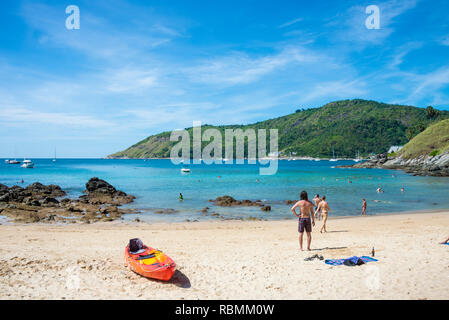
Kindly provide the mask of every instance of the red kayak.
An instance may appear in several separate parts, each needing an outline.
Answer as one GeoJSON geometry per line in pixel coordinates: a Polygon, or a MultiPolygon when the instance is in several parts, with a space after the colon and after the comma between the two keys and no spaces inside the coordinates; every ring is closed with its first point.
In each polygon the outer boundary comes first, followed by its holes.
{"type": "Polygon", "coordinates": [[[129,250],[129,246],[126,247],[124,257],[126,267],[127,266],[133,271],[145,277],[150,278],[167,281],[171,279],[176,269],[176,265],[174,261],[168,256],[159,250],[149,247],[143,246],[144,251],[137,254],[132,254],[129,250]]]}

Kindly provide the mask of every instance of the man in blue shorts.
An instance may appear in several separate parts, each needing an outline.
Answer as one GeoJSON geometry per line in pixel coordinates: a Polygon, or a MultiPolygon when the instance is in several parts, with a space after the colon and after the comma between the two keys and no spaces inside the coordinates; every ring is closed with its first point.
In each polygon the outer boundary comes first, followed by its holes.
{"type": "Polygon", "coordinates": [[[301,200],[296,203],[291,209],[292,213],[299,218],[298,230],[299,232],[299,240],[300,250],[303,251],[303,235],[305,230],[307,234],[307,238],[308,246],[307,250],[310,251],[312,226],[315,226],[314,213],[314,207],[312,203],[308,200],[308,196],[306,191],[302,191],[300,195],[301,200]],[[298,206],[300,209],[300,214],[298,215],[295,210],[298,206]]]}

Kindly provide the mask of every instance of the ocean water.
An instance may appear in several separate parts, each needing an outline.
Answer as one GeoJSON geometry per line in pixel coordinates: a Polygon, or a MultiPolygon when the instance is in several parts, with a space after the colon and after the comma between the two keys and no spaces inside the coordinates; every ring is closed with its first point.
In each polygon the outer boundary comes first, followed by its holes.
{"type": "MultiPolygon", "coordinates": [[[[247,218],[251,217],[275,220],[294,218],[284,200],[297,200],[301,191],[307,190],[310,200],[315,194],[326,195],[331,209],[330,215],[341,216],[359,215],[361,211],[362,198],[367,198],[368,214],[390,213],[431,209],[449,209],[449,178],[435,177],[416,177],[397,170],[335,168],[335,165],[353,164],[352,160],[339,162],[298,160],[294,161],[280,160],[277,174],[269,176],[259,175],[259,165],[232,165],[190,165],[191,173],[185,174],[180,172],[181,166],[172,164],[170,160],[146,160],[78,159],[57,159],[56,163],[49,159],[32,159],[36,167],[32,169],[22,168],[18,165],[10,165],[1,160],[0,165],[0,182],[9,186],[17,184],[23,187],[36,181],[46,184],[57,184],[67,191],[69,197],[77,197],[81,195],[89,178],[98,177],[107,181],[117,188],[137,197],[134,203],[124,206],[142,210],[139,219],[149,221],[168,221],[203,220],[218,219],[209,214],[217,213],[225,218],[247,218]],[[223,195],[230,195],[237,199],[261,200],[272,206],[272,212],[262,212],[259,207],[217,207],[207,200],[223,195]],[[174,214],[157,214],[156,209],[176,209],[174,214]],[[208,216],[204,216],[201,210],[206,206],[210,208],[208,216]],[[386,191],[379,194],[375,191],[380,186],[386,191]],[[185,198],[181,203],[178,198],[180,191],[185,198]],[[405,187],[405,192],[401,192],[401,187],[405,187]]],[[[134,219],[136,214],[125,215],[125,219],[134,219]]]]}

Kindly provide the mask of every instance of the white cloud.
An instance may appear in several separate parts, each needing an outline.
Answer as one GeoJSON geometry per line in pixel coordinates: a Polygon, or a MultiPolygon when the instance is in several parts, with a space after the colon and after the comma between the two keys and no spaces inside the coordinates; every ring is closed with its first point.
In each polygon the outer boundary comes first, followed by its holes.
{"type": "Polygon", "coordinates": [[[408,54],[414,50],[419,48],[422,47],[423,43],[417,42],[410,42],[396,49],[396,53],[393,57],[392,61],[389,65],[390,68],[394,68],[399,66],[403,63],[405,58],[408,54]]]}
{"type": "Polygon", "coordinates": [[[330,101],[333,99],[350,99],[355,97],[359,97],[368,93],[366,89],[366,83],[363,81],[357,79],[352,81],[338,80],[340,81],[322,82],[317,84],[310,90],[308,90],[308,93],[301,96],[301,102],[309,102],[318,99],[322,98],[326,98],[330,101]]]}
{"type": "Polygon", "coordinates": [[[69,113],[54,113],[37,111],[12,105],[2,107],[0,110],[0,121],[7,125],[10,122],[18,122],[22,124],[50,124],[65,127],[65,126],[70,127],[86,128],[109,127],[114,125],[112,122],[88,116],[69,113]]]}
{"type": "Polygon", "coordinates": [[[311,63],[317,61],[318,55],[307,52],[303,48],[287,48],[276,54],[253,58],[244,53],[237,52],[227,56],[210,59],[202,62],[200,65],[185,69],[185,71],[189,76],[192,81],[210,84],[230,86],[255,82],[264,76],[287,66],[291,66],[297,64],[311,63]]]}
{"type": "Polygon", "coordinates": [[[304,20],[302,19],[304,18],[297,18],[293,20],[292,20],[278,26],[278,28],[284,28],[292,25],[297,23],[304,20]]]}
{"type": "Polygon", "coordinates": [[[157,85],[157,81],[158,79],[155,72],[151,71],[139,70],[131,68],[121,68],[121,69],[112,71],[108,71],[102,76],[106,78],[106,87],[108,91],[115,93],[136,92],[140,92],[146,89],[148,89],[157,85]]]}
{"type": "MultiPolygon", "coordinates": [[[[172,27],[164,25],[157,16],[151,16],[152,25],[142,25],[142,21],[148,21],[149,17],[139,12],[137,8],[129,8],[129,12],[123,10],[122,15],[131,15],[130,24],[126,30],[117,28],[114,24],[100,17],[91,15],[87,10],[82,12],[82,27],[78,30],[67,30],[61,21],[64,16],[54,7],[42,4],[27,2],[22,8],[21,14],[27,24],[33,29],[41,33],[37,41],[42,45],[73,49],[86,55],[91,58],[104,59],[118,59],[122,61],[126,58],[134,57],[144,50],[150,50],[168,43],[175,38],[183,36],[181,32],[172,27]]],[[[118,2],[113,5],[120,7],[118,2]]]]}
{"type": "Polygon", "coordinates": [[[430,73],[422,75],[417,75],[416,77],[418,84],[412,93],[410,97],[417,96],[415,95],[425,94],[426,90],[431,89],[432,91],[439,89],[444,86],[449,84],[449,67],[445,67],[430,73]]]}
{"type": "Polygon", "coordinates": [[[448,35],[444,37],[443,37],[440,42],[441,44],[445,46],[449,46],[449,35],[448,35]]]}

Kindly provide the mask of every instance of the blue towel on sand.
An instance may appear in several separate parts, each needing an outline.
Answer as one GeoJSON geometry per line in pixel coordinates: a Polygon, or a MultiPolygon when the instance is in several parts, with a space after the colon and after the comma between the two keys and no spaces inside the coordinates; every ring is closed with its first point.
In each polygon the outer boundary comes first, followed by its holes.
{"type": "Polygon", "coordinates": [[[449,243],[444,243],[444,245],[449,245],[449,243]]]}
{"type": "MultiPolygon", "coordinates": [[[[325,260],[325,263],[334,266],[343,265],[344,261],[350,259],[359,258],[357,257],[356,256],[352,257],[343,259],[329,259],[325,260]]],[[[366,263],[374,261],[378,261],[378,260],[368,256],[361,256],[360,259],[366,263]]]]}

